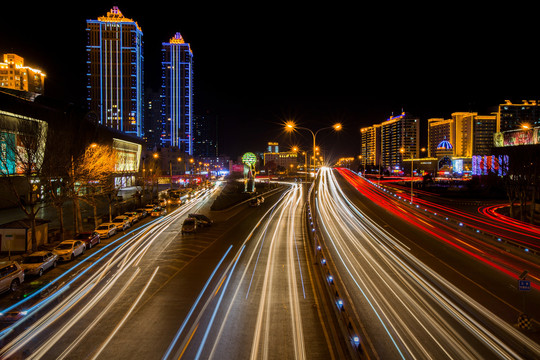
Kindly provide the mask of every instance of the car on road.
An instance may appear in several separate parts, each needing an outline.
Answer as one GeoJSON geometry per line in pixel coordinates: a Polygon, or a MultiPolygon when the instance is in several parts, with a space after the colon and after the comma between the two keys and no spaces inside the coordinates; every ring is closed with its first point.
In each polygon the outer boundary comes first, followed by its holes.
{"type": "Polygon", "coordinates": [[[0,313],[0,325],[6,326],[10,325],[14,323],[22,318],[27,315],[27,311],[17,310],[11,310],[4,313],[0,313]]]}
{"type": "Polygon", "coordinates": [[[256,207],[260,205],[260,200],[257,198],[253,198],[249,201],[249,205],[252,207],[256,207]]]}
{"type": "Polygon", "coordinates": [[[0,293],[7,291],[15,291],[18,287],[24,280],[24,272],[22,268],[17,261],[0,261],[0,293]]]}
{"type": "Polygon", "coordinates": [[[68,239],[71,240],[82,240],[85,244],[86,249],[90,249],[95,245],[99,244],[100,242],[100,234],[95,231],[93,232],[82,232],[73,237],[73,239],[68,239]]]}
{"type": "Polygon", "coordinates": [[[102,238],[109,238],[117,233],[117,229],[116,224],[110,223],[103,223],[97,227],[94,231],[95,232],[100,236],[100,240],[102,238]]]}
{"type": "Polygon", "coordinates": [[[21,262],[21,268],[23,269],[25,276],[30,275],[41,277],[46,270],[56,267],[58,259],[58,255],[50,251],[37,251],[23,258],[21,262]]]}
{"type": "Polygon", "coordinates": [[[213,220],[202,214],[189,214],[188,216],[197,220],[198,220],[199,224],[203,226],[210,226],[213,224],[213,220]]]}
{"type": "Polygon", "coordinates": [[[117,231],[123,231],[131,226],[131,224],[128,217],[126,216],[117,216],[110,222],[116,225],[117,231]]]}
{"type": "Polygon", "coordinates": [[[53,253],[55,253],[60,261],[69,261],[74,259],[75,257],[83,254],[85,250],[85,245],[83,241],[79,240],[65,240],[53,249],[53,253]]]}
{"type": "Polygon", "coordinates": [[[198,223],[197,219],[190,217],[189,217],[185,219],[182,225],[181,233],[183,234],[188,233],[195,233],[197,230],[198,226],[197,222],[198,223]]]}

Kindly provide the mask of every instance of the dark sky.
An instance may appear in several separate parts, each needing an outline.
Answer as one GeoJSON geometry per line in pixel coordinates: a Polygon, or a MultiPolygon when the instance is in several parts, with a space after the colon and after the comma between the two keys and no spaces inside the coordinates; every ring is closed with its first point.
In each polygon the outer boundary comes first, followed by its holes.
{"type": "MultiPolygon", "coordinates": [[[[419,7],[408,1],[398,7],[387,2],[376,5],[343,5],[327,2],[302,6],[288,2],[253,2],[242,5],[230,3],[176,2],[161,7],[148,2],[137,4],[133,1],[92,1],[64,7],[48,2],[30,3],[23,12],[13,4],[12,16],[3,16],[0,25],[0,52],[14,52],[23,56],[28,65],[42,69],[47,73],[46,94],[83,104],[85,83],[85,21],[104,15],[114,6],[118,6],[124,15],[138,22],[144,33],[145,85],[158,91],[160,83],[160,46],[179,31],[194,52],[195,86],[195,108],[197,113],[208,112],[219,116],[221,133],[220,150],[235,156],[247,151],[261,151],[266,142],[277,140],[284,149],[294,141],[282,132],[281,123],[291,118],[314,131],[338,121],[343,123],[344,131],[338,135],[326,130],[318,136],[330,156],[353,155],[359,152],[358,136],[360,127],[380,122],[402,110],[420,117],[422,122],[431,117],[449,118],[453,111],[474,111],[484,114],[507,98],[516,101],[538,97],[538,69],[536,16],[538,8],[473,8],[473,3],[432,3],[419,7]]],[[[294,142],[310,145],[311,135],[302,131],[294,142]]]]}

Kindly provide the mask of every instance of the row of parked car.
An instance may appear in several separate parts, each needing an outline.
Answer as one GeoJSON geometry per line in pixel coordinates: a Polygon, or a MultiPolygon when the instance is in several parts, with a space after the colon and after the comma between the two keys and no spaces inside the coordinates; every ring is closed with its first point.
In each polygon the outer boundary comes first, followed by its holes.
{"type": "Polygon", "coordinates": [[[149,204],[143,208],[137,209],[131,212],[127,212],[120,216],[115,217],[111,222],[103,223],[98,226],[94,231],[99,234],[101,238],[108,238],[114,235],[120,231],[123,231],[130,227],[135,223],[149,215],[153,217],[157,217],[166,214],[166,209],[159,205],[153,204],[149,204]]]}
{"type": "Polygon", "coordinates": [[[83,254],[86,249],[90,249],[101,242],[101,239],[108,238],[114,235],[118,232],[126,229],[147,216],[162,216],[165,212],[165,208],[155,204],[151,204],[131,212],[127,212],[122,215],[115,218],[109,223],[104,223],[100,225],[92,232],[84,232],[77,235],[72,239],[63,241],[50,251],[37,251],[23,258],[21,262],[13,261],[0,261],[0,293],[11,290],[15,291],[18,286],[23,282],[26,276],[41,276],[46,271],[56,267],[59,261],[71,261],[76,257],[83,254]]]}

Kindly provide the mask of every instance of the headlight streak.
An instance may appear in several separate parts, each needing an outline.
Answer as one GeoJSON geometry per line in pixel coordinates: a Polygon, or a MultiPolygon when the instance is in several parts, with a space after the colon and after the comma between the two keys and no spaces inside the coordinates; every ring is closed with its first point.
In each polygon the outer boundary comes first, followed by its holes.
{"type": "MultiPolygon", "coordinates": [[[[439,229],[435,231],[429,229],[424,226],[414,217],[409,216],[405,219],[402,214],[396,211],[396,206],[401,206],[394,203],[382,200],[389,198],[378,194],[377,194],[368,187],[360,187],[359,183],[353,179],[341,170],[340,172],[348,181],[352,181],[354,186],[364,195],[377,204],[389,211],[404,219],[410,223],[415,225],[420,229],[430,234],[434,237],[448,244],[482,262],[510,276],[515,279],[518,279],[518,274],[522,272],[522,269],[517,269],[503,258],[499,257],[497,259],[498,263],[490,260],[474,252],[476,248],[472,247],[468,244],[450,235],[442,236],[443,232],[441,231],[444,229],[451,232],[456,230],[442,224],[439,224],[439,229]],[[466,247],[471,249],[472,250],[466,249],[466,247]]],[[[461,235],[472,241],[476,241],[474,238],[462,233],[461,235]]],[[[488,243],[482,242],[484,246],[493,248],[488,243]]],[[[540,288],[537,284],[533,283],[531,287],[540,288]]]]}
{"type": "Polygon", "coordinates": [[[218,310],[219,310],[220,306],[222,300],[231,278],[239,259],[245,248],[245,245],[241,247],[240,251],[237,255],[233,265],[230,271],[230,275],[228,276],[217,303],[212,314],[211,318],[198,349],[195,359],[199,359],[204,347],[209,333],[212,326],[218,310]]]}
{"type": "MultiPolygon", "coordinates": [[[[85,262],[94,257],[98,257],[95,262],[82,271],[51,295],[28,309],[29,314],[42,308],[49,303],[60,294],[64,293],[77,280],[99,264],[110,255],[109,259],[100,269],[96,270],[81,286],[34,324],[1,349],[0,354],[11,354],[26,344],[64,314],[92,289],[97,285],[114,264],[118,264],[120,271],[115,273],[113,281],[107,283],[111,286],[127,268],[136,261],[140,260],[139,256],[131,256],[134,248],[143,248],[143,252],[170,223],[189,212],[196,204],[194,203],[177,209],[167,216],[153,220],[141,228],[135,229],[126,234],[100,249],[88,257],[36,292],[31,296],[35,296],[41,291],[79,267],[85,262]],[[112,249],[99,258],[98,254],[115,245],[112,249]],[[132,232],[134,236],[125,240],[132,232]],[[126,247],[128,250],[119,255],[126,247]],[[127,257],[132,259],[126,263],[127,257]]],[[[103,290],[97,293],[81,313],[81,316],[75,316],[79,320],[104,294],[103,290]]],[[[50,348],[58,338],[53,337],[41,346],[50,348]]],[[[25,300],[13,305],[9,309],[19,306],[31,297],[27,297],[25,300]]],[[[76,322],[70,320],[66,326],[71,326],[76,322]]],[[[10,333],[7,331],[2,333],[2,337],[10,333]]],[[[11,327],[18,326],[20,322],[11,325],[11,327]]],[[[104,289],[111,289],[107,285],[104,289]]],[[[30,318],[26,316],[23,320],[30,318]]]]}
{"type": "Polygon", "coordinates": [[[154,278],[160,266],[157,266],[141,292],[135,301],[129,309],[129,310],[115,328],[109,335],[106,340],[102,343],[98,350],[94,353],[91,359],[96,359],[121,327],[125,322],[134,309],[136,307],[140,300],[146,292],[150,284],[154,278]]]}
{"type": "MultiPolygon", "coordinates": [[[[187,315],[176,334],[175,335],[162,359],[167,360],[183,331],[187,323],[191,317],[204,293],[211,282],[214,276],[232,248],[232,244],[227,250],[219,262],[216,266],[208,279],[202,289],[187,315]]],[[[178,356],[174,357],[178,359],[178,356]]]]}
{"type": "MultiPolygon", "coordinates": [[[[421,325],[429,336],[446,352],[441,344],[434,338],[434,334],[443,331],[436,339],[451,340],[453,351],[458,350],[463,358],[475,353],[463,339],[455,337],[450,326],[423,298],[427,294],[474,335],[503,358],[514,359],[520,356],[516,353],[481,324],[464,311],[459,306],[403,261],[389,248],[384,244],[389,240],[388,245],[397,250],[426,275],[428,274],[448,292],[457,297],[480,313],[487,319],[492,319],[495,324],[509,335],[535,352],[540,351],[538,345],[504,322],[426,266],[404,249],[396,246],[395,240],[387,233],[381,232],[377,225],[368,221],[359,222],[366,217],[349,215],[345,221],[352,230],[340,229],[346,236],[342,239],[339,231],[332,225],[337,220],[330,220],[338,214],[343,217],[346,208],[351,208],[356,213],[360,212],[340,190],[336,191],[335,179],[331,173],[332,180],[328,186],[322,173],[318,192],[321,202],[316,204],[320,214],[322,223],[337,254],[350,276],[360,289],[381,322],[383,321],[366,294],[374,299],[371,291],[364,292],[359,283],[366,285],[363,279],[371,282],[368,288],[377,289],[381,282],[385,283],[391,291],[418,323],[439,324],[431,330],[421,325]],[[351,259],[347,254],[365,257],[371,252],[362,250],[354,234],[367,240],[366,244],[376,251],[378,258],[367,258],[361,263],[356,259],[351,259]],[[372,267],[381,278],[376,284],[365,274],[361,276],[355,270],[364,266],[372,267]],[[384,270],[376,267],[381,260],[395,270],[392,274],[382,277],[384,270]],[[408,284],[408,278],[413,279],[426,293],[415,292],[408,284]],[[417,308],[418,315],[429,318],[423,322],[412,312],[412,308],[417,308]],[[402,290],[394,278],[397,274],[406,288],[402,290]],[[371,237],[383,247],[378,249],[369,241],[371,237]],[[352,272],[345,261],[350,264],[357,263],[352,272]],[[334,203],[334,199],[344,199],[345,203],[340,200],[340,204],[334,203]],[[349,245],[356,247],[355,251],[348,249],[349,245]],[[382,243],[379,239],[387,239],[382,243]]],[[[393,312],[392,305],[387,304],[389,311],[393,312]]],[[[393,316],[399,318],[400,314],[394,312],[393,316]]],[[[386,301],[381,292],[380,299],[386,301]]],[[[406,324],[398,319],[402,327],[406,324]]],[[[426,350],[420,349],[424,356],[426,350]]],[[[395,333],[398,328],[392,327],[395,333]]]]}
{"type": "MultiPolygon", "coordinates": [[[[242,284],[247,276],[248,269],[253,266],[254,258],[258,263],[262,244],[264,242],[270,225],[274,227],[272,238],[269,245],[268,256],[265,270],[259,270],[263,271],[264,277],[259,304],[259,309],[252,342],[251,359],[257,359],[264,358],[267,353],[268,340],[263,334],[263,319],[266,318],[268,323],[268,317],[270,314],[268,310],[269,305],[267,300],[269,291],[270,278],[274,270],[271,265],[275,259],[274,251],[277,233],[276,232],[280,225],[288,206],[294,205],[294,196],[296,196],[301,188],[295,185],[282,196],[272,209],[268,210],[259,221],[245,241],[244,245],[251,239],[255,231],[261,224],[264,220],[265,226],[260,232],[260,234],[255,242],[254,248],[245,265],[238,284],[242,284]],[[264,341],[262,354],[259,354],[259,349],[262,337],[264,341]],[[269,224],[272,219],[276,225],[269,224]]],[[[211,350],[208,357],[209,359],[218,358],[217,351],[217,347],[223,335],[225,325],[228,321],[235,301],[230,301],[227,309],[211,350]]],[[[300,344],[298,338],[295,341],[295,353],[299,359],[306,356],[303,342],[300,344]]],[[[293,323],[301,322],[300,313],[291,314],[293,323]]],[[[237,299],[242,287],[237,286],[231,298],[237,299]]],[[[293,275],[295,269],[289,269],[288,278],[290,279],[293,275]]],[[[291,304],[291,309],[298,309],[298,307],[291,304]]],[[[301,195],[296,202],[297,206],[301,198],[301,195]]],[[[291,237],[287,237],[287,242],[291,241],[291,237]]],[[[289,244],[287,247],[291,249],[293,245],[289,244]]],[[[304,336],[297,334],[302,340],[304,336]]],[[[269,330],[265,328],[267,334],[269,330]]],[[[288,284],[289,288],[293,285],[288,284]]],[[[303,331],[300,325],[300,331],[303,331]]],[[[295,300],[298,301],[297,295],[295,300]]]]}

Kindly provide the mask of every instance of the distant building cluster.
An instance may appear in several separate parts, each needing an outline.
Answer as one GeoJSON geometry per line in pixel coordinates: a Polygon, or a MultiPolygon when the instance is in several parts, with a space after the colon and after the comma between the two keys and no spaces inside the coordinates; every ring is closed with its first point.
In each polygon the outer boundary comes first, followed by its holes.
{"type": "Polygon", "coordinates": [[[420,129],[420,120],[404,112],[398,116],[394,116],[381,123],[360,129],[361,153],[359,157],[362,169],[389,174],[414,174],[429,173],[442,176],[466,176],[486,174],[485,166],[490,166],[492,171],[499,172],[501,159],[493,155],[493,148],[522,144],[532,144],[540,140],[540,136],[535,129],[540,129],[540,108],[536,101],[525,101],[519,104],[514,104],[508,100],[498,106],[498,111],[488,115],[480,115],[474,112],[453,112],[450,118],[427,118],[427,129],[420,129]],[[420,130],[427,130],[427,147],[420,147],[420,130]]]}

